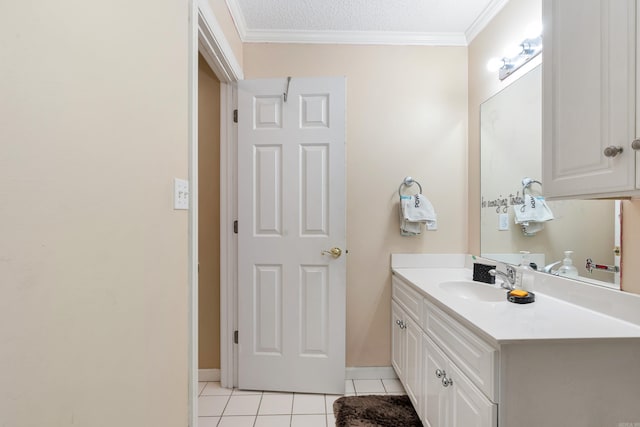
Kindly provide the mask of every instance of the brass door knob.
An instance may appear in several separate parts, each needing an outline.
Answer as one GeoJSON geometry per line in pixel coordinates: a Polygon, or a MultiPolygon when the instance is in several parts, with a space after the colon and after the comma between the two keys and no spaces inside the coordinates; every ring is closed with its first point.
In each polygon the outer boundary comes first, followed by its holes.
{"type": "Polygon", "coordinates": [[[334,258],[338,258],[341,256],[342,252],[342,250],[341,249],[337,247],[330,248],[332,249],[322,251],[321,254],[323,255],[327,254],[333,256],[334,258]]]}

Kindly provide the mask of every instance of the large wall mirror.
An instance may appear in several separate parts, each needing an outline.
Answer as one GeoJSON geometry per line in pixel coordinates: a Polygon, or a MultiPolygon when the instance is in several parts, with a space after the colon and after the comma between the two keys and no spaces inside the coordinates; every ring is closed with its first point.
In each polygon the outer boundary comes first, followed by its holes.
{"type": "MultiPolygon", "coordinates": [[[[585,264],[588,258],[601,265],[620,266],[620,261],[614,248],[619,247],[620,221],[619,201],[611,200],[576,200],[546,201],[555,219],[544,223],[544,227],[532,235],[526,235],[520,225],[514,223],[514,205],[522,204],[523,190],[522,180],[526,177],[541,182],[541,93],[541,65],[530,71],[481,105],[481,222],[481,253],[484,257],[518,265],[521,251],[530,251],[530,261],[535,262],[540,270],[553,262],[563,260],[565,250],[573,251],[572,260],[580,275],[575,279],[619,288],[620,273],[597,270],[588,271],[585,264]]],[[[543,194],[541,186],[535,182],[525,190],[535,196],[543,194]]]]}

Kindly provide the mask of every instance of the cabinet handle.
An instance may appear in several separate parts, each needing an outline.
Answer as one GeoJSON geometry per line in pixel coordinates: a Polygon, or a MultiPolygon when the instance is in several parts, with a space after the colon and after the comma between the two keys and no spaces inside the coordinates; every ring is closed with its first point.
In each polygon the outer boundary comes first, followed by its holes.
{"type": "Polygon", "coordinates": [[[451,378],[447,378],[446,375],[442,380],[442,384],[445,388],[446,387],[453,385],[453,380],[451,378]]]}
{"type": "Polygon", "coordinates": [[[631,147],[632,149],[636,151],[640,150],[640,139],[636,139],[632,142],[631,147]]]}
{"type": "Polygon", "coordinates": [[[623,152],[623,147],[617,146],[609,146],[604,149],[604,153],[605,157],[613,158],[617,156],[619,154],[623,152]]]}
{"type": "Polygon", "coordinates": [[[397,321],[396,319],[396,324],[398,325],[400,329],[406,329],[407,325],[404,321],[398,319],[397,321]]]}
{"type": "Polygon", "coordinates": [[[446,378],[446,373],[445,371],[440,369],[436,369],[435,374],[437,378],[446,378]]]}

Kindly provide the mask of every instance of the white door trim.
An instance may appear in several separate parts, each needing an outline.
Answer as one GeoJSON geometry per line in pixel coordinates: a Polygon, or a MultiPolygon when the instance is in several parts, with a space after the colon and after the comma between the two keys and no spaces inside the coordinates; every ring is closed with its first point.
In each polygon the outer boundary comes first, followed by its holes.
{"type": "Polygon", "coordinates": [[[194,22],[198,12],[198,0],[191,0],[189,4],[189,34],[188,39],[189,49],[188,60],[189,104],[188,121],[189,169],[188,176],[190,185],[188,239],[188,264],[189,318],[188,325],[189,329],[188,370],[189,379],[188,384],[188,426],[197,427],[198,415],[198,282],[198,169],[198,41],[198,29],[194,22]]]}
{"type": "Polygon", "coordinates": [[[233,122],[233,112],[237,103],[235,91],[235,87],[229,84],[221,84],[220,98],[221,106],[220,173],[220,321],[220,356],[221,386],[231,388],[237,384],[237,361],[236,347],[233,343],[233,331],[237,329],[237,317],[236,313],[237,303],[237,237],[233,229],[233,224],[237,217],[237,129],[233,122]]]}
{"type": "Polygon", "coordinates": [[[190,427],[197,427],[198,415],[197,399],[198,391],[198,194],[198,53],[201,53],[220,81],[221,85],[221,101],[223,108],[221,114],[221,162],[220,166],[221,204],[221,245],[223,249],[221,261],[221,379],[224,385],[229,387],[234,385],[233,374],[234,370],[233,347],[229,338],[229,325],[235,325],[235,303],[227,302],[228,296],[233,301],[235,289],[235,269],[237,252],[232,249],[235,244],[233,234],[229,235],[229,216],[234,216],[237,204],[234,189],[234,177],[235,172],[233,152],[235,137],[231,111],[227,107],[229,101],[233,102],[233,84],[243,78],[243,72],[207,1],[191,0],[189,4],[189,57],[188,61],[189,89],[189,172],[190,194],[189,229],[189,307],[188,394],[188,422],[190,427]]]}
{"type": "Polygon", "coordinates": [[[200,52],[203,56],[218,78],[221,83],[232,83],[244,79],[242,68],[237,60],[233,51],[214,15],[214,14],[207,0],[199,2],[198,11],[198,43],[200,52]]]}

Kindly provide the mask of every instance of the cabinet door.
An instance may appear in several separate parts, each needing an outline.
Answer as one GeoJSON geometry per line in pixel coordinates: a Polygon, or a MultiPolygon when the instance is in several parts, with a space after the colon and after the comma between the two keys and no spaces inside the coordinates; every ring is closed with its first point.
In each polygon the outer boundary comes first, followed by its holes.
{"type": "Polygon", "coordinates": [[[636,23],[635,0],[543,0],[543,23],[544,31],[543,70],[543,192],[549,197],[609,194],[635,189],[635,154],[631,147],[635,134],[635,60],[636,50],[635,29],[636,23]],[[605,148],[610,147],[622,147],[623,151],[613,157],[604,156],[605,148]]]}
{"type": "Polygon", "coordinates": [[[448,387],[443,387],[442,378],[438,377],[436,373],[438,370],[447,372],[448,366],[448,361],[446,357],[431,339],[425,334],[423,334],[422,344],[423,342],[422,357],[423,362],[422,419],[427,427],[449,427],[449,406],[448,387]]]}
{"type": "Polygon", "coordinates": [[[392,324],[391,323],[392,335],[392,365],[397,375],[401,382],[405,383],[404,364],[404,352],[405,354],[404,345],[404,340],[405,334],[399,323],[403,321],[403,312],[397,303],[392,300],[392,314],[391,318],[392,324]]]}
{"type": "Polygon", "coordinates": [[[450,427],[497,427],[497,409],[496,405],[487,399],[464,375],[455,365],[450,364],[447,373],[450,378],[453,382],[449,387],[450,394],[451,420],[450,427]]]}
{"type": "Polygon", "coordinates": [[[405,336],[405,362],[404,366],[405,382],[405,388],[408,395],[412,401],[417,412],[420,413],[420,405],[419,396],[421,393],[421,360],[422,332],[417,324],[411,319],[407,317],[404,322],[406,326],[404,330],[405,336]]]}

